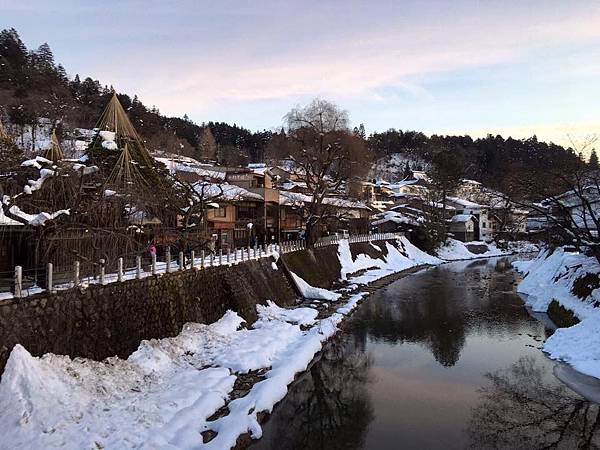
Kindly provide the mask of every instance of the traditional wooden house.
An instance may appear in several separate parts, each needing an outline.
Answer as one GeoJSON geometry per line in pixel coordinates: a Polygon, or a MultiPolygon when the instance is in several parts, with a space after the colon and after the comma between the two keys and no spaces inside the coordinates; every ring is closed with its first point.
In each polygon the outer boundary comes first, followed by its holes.
{"type": "Polygon", "coordinates": [[[449,225],[449,231],[453,236],[455,238],[464,242],[469,242],[475,240],[475,231],[477,223],[477,219],[473,215],[467,214],[457,214],[451,218],[449,225]]]}
{"type": "Polygon", "coordinates": [[[255,208],[248,206],[238,206],[238,224],[236,227],[237,233],[241,236],[243,236],[240,219],[252,224],[252,234],[259,242],[264,243],[274,242],[278,239],[279,231],[279,190],[275,188],[273,175],[266,166],[261,165],[227,172],[226,177],[226,181],[231,184],[242,188],[251,193],[258,195],[262,200],[262,204],[255,208]]]}
{"type": "Polygon", "coordinates": [[[475,219],[473,234],[473,240],[483,240],[490,241],[493,237],[493,230],[489,218],[489,206],[480,204],[456,197],[447,197],[447,204],[455,208],[457,215],[461,216],[470,215],[475,219]]]}

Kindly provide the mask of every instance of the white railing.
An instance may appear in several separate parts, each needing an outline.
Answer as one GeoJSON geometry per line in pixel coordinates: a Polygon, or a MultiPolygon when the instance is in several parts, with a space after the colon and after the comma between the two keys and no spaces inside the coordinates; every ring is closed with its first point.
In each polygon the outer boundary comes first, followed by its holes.
{"type": "MultiPolygon", "coordinates": [[[[172,256],[168,247],[163,261],[158,261],[155,254],[151,256],[149,263],[143,266],[141,256],[135,257],[135,267],[124,267],[124,258],[117,258],[117,271],[113,273],[106,273],[106,263],[102,258],[99,262],[99,273],[92,276],[81,276],[79,260],[73,263],[71,280],[67,282],[53,283],[54,275],[54,268],[52,263],[48,263],[46,269],[46,289],[35,285],[25,288],[23,280],[23,271],[21,266],[16,266],[13,279],[13,292],[0,293],[0,299],[26,297],[30,295],[47,291],[53,292],[75,288],[93,284],[106,284],[134,279],[140,279],[161,274],[189,270],[201,270],[207,268],[221,266],[231,266],[242,262],[261,259],[306,249],[306,243],[303,239],[273,244],[259,246],[239,248],[231,250],[206,253],[202,251],[198,254],[193,251],[186,255],[182,252],[172,256]]],[[[402,233],[376,233],[361,235],[334,235],[321,238],[314,246],[318,248],[338,244],[342,239],[346,239],[351,243],[396,239],[402,236],[402,233]]]]}
{"type": "Polygon", "coordinates": [[[343,239],[347,239],[350,243],[367,242],[381,240],[385,240],[396,239],[402,237],[404,233],[377,233],[358,235],[340,235],[336,233],[335,235],[328,236],[321,238],[315,243],[315,247],[321,247],[329,245],[333,245],[339,243],[343,239]]]}

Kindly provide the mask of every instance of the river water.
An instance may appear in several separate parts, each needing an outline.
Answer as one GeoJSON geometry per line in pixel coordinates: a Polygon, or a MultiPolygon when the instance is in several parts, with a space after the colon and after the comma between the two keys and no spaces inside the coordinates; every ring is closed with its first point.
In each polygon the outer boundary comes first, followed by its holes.
{"type": "Polygon", "coordinates": [[[448,264],[400,279],[368,297],[346,323],[342,332],[325,347],[318,360],[290,386],[290,391],[263,427],[263,438],[252,445],[252,449],[347,449],[560,448],[600,448],[600,414],[598,404],[585,400],[553,375],[560,367],[543,354],[540,347],[552,330],[530,314],[515,291],[518,278],[506,257],[448,264]]]}

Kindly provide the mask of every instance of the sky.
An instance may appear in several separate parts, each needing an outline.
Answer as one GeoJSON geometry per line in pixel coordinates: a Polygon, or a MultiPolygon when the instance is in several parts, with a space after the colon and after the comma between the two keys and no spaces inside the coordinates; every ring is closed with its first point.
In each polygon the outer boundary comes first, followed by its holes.
{"type": "Polygon", "coordinates": [[[354,125],[364,123],[368,133],[392,128],[418,130],[430,134],[466,134],[482,137],[489,133],[522,138],[535,134],[542,140],[580,145],[588,136],[600,133],[600,0],[442,1],[413,0],[395,1],[298,1],[78,0],[0,0],[0,28],[15,27],[29,48],[47,42],[70,75],[90,76],[127,94],[136,94],[148,106],[155,105],[164,115],[189,117],[196,122],[224,121],[255,130],[281,128],[283,116],[293,107],[306,104],[316,96],[330,100],[347,110],[354,125]]]}

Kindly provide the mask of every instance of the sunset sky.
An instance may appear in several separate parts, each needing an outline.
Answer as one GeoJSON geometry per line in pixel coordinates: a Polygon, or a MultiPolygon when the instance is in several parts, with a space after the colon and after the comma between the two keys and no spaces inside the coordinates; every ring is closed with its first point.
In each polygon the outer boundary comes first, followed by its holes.
{"type": "Polygon", "coordinates": [[[129,94],[137,94],[144,103],[157,106],[163,114],[181,116],[186,113],[195,121],[224,121],[255,129],[280,127],[283,115],[294,105],[307,103],[315,95],[332,100],[348,110],[354,124],[364,123],[368,132],[394,128],[419,130],[428,133],[484,135],[488,133],[526,137],[536,133],[540,139],[566,143],[568,134],[578,141],[588,134],[600,133],[600,1],[364,1],[137,1],[26,1],[0,0],[0,27],[15,27],[30,48],[47,41],[70,75],[90,76],[129,94]]]}

